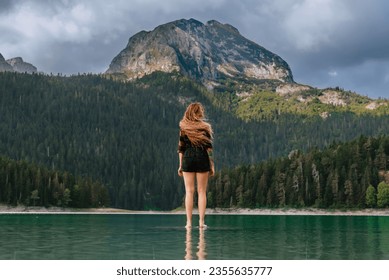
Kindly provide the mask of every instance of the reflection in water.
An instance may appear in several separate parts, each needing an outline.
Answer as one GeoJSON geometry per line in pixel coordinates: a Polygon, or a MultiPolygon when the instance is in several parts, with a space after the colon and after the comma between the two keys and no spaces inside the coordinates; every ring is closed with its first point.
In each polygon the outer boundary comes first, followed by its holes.
{"type": "Polygon", "coordinates": [[[199,260],[205,260],[207,254],[205,248],[206,248],[206,244],[204,235],[204,230],[202,227],[199,231],[199,235],[198,250],[197,254],[196,254],[199,260]]]}
{"type": "Polygon", "coordinates": [[[240,259],[269,259],[273,260],[306,259],[339,259],[345,260],[356,259],[382,259],[389,260],[389,216],[279,216],[211,215],[207,217],[207,223],[211,226],[206,230],[195,228],[187,231],[181,226],[187,218],[183,215],[70,215],[0,214],[0,259],[75,259],[106,260],[110,259],[149,260],[205,259],[209,260],[240,259]]]}
{"type": "Polygon", "coordinates": [[[192,242],[191,229],[188,229],[187,227],[186,234],[186,240],[185,245],[186,243],[186,248],[185,250],[186,254],[184,258],[186,260],[192,260],[192,251],[191,246],[192,248],[192,242]]]}
{"type": "MultiPolygon", "coordinates": [[[[201,228],[199,230],[199,237],[196,255],[198,260],[205,260],[207,255],[206,250],[206,246],[204,230],[205,229],[201,228]]],[[[187,229],[186,234],[186,241],[185,254],[186,252],[184,259],[187,260],[191,260],[193,259],[192,250],[192,233],[191,229],[187,229]]]]}

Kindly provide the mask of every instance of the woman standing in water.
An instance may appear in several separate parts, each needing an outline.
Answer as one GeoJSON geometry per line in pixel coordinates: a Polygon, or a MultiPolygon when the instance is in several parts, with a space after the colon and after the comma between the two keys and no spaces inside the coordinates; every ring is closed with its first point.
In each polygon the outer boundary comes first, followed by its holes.
{"type": "Polygon", "coordinates": [[[211,125],[205,121],[205,114],[204,109],[201,103],[197,102],[189,105],[182,119],[179,124],[180,128],[180,134],[178,147],[179,159],[179,164],[178,175],[184,177],[185,189],[186,193],[185,198],[185,204],[187,220],[186,228],[191,228],[192,222],[193,199],[195,188],[195,181],[197,180],[199,223],[199,228],[205,228],[206,226],[204,222],[206,206],[206,193],[209,176],[213,176],[215,171],[214,166],[212,148],[213,133],[211,125]]]}

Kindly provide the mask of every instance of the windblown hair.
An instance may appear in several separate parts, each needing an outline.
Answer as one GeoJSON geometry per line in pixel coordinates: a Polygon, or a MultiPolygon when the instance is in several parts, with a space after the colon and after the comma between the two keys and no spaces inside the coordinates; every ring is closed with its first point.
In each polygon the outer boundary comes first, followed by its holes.
{"type": "Polygon", "coordinates": [[[211,125],[204,120],[205,118],[204,109],[201,103],[197,102],[196,103],[192,103],[188,106],[184,115],[182,119],[179,124],[181,130],[189,139],[191,143],[195,146],[200,146],[210,144],[212,143],[213,131],[211,125]]]}

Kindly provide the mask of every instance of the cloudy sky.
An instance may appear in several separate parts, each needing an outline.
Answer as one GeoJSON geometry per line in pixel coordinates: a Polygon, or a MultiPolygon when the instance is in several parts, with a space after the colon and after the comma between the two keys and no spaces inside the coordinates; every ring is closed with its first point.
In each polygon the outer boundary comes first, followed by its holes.
{"type": "Polygon", "coordinates": [[[182,18],[194,18],[204,23],[212,19],[235,26],[242,35],[277,54],[289,63],[296,82],[321,88],[336,86],[375,98],[381,97],[389,98],[389,16],[389,1],[383,0],[213,0],[29,0],[0,0],[0,53],[7,59],[18,56],[33,64],[41,71],[48,73],[101,73],[107,69],[111,61],[126,45],[129,38],[141,30],[151,31],[159,25],[182,18]]]}

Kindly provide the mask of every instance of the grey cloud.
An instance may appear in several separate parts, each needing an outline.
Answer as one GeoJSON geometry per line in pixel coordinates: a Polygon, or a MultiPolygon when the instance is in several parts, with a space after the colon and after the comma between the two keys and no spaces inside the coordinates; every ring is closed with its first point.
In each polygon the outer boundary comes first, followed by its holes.
{"type": "Polygon", "coordinates": [[[19,2],[18,0],[12,1],[14,0],[3,0],[1,1],[0,2],[0,15],[5,13],[9,13],[19,2]]]}

